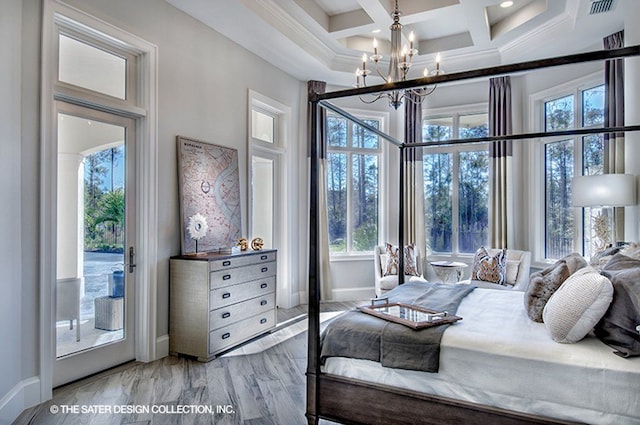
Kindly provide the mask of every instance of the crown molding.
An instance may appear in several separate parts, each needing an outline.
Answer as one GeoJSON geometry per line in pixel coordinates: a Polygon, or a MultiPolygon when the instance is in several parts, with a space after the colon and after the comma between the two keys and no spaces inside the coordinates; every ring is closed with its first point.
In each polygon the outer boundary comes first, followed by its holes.
{"type": "MultiPolygon", "coordinates": [[[[336,52],[329,46],[323,42],[316,36],[302,23],[294,18],[288,11],[284,9],[272,0],[241,0],[246,7],[252,10],[272,26],[279,32],[320,62],[328,65],[336,52]]],[[[316,21],[312,24],[319,25],[316,21]]]]}
{"type": "Polygon", "coordinates": [[[512,56],[510,55],[517,56],[533,43],[539,43],[553,34],[561,30],[565,29],[568,24],[572,28],[575,22],[567,13],[564,12],[558,15],[532,30],[499,47],[498,50],[503,57],[512,56]]]}

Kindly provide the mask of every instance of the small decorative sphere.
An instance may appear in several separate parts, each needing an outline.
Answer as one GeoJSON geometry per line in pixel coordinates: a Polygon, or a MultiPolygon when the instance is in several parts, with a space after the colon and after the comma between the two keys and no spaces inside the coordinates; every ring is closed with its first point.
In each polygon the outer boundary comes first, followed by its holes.
{"type": "Polygon", "coordinates": [[[252,249],[257,251],[262,249],[263,245],[264,244],[262,239],[260,238],[255,238],[251,241],[251,245],[252,249]]]}

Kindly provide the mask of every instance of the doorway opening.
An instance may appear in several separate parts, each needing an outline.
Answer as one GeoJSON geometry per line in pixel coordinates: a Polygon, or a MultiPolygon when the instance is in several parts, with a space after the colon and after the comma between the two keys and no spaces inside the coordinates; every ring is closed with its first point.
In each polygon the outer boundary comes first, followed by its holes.
{"type": "Polygon", "coordinates": [[[58,181],[57,248],[56,357],[59,358],[116,341],[124,339],[125,233],[125,128],[117,125],[95,121],[72,115],[58,113],[58,181]]]}

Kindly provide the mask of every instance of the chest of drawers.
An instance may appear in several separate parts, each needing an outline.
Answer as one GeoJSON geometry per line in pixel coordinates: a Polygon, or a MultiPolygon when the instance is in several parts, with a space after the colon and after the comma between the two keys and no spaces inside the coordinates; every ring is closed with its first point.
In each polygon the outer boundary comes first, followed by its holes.
{"type": "Polygon", "coordinates": [[[201,361],[211,360],[217,354],[274,328],[276,324],[276,277],[277,253],[275,249],[228,255],[213,254],[174,257],[170,258],[170,312],[169,316],[170,348],[171,354],[182,354],[195,357],[201,361]]]}

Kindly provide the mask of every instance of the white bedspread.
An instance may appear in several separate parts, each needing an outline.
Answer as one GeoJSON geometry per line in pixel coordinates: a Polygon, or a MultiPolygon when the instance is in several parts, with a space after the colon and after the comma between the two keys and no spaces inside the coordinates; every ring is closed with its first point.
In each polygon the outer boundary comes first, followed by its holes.
{"type": "Polygon", "coordinates": [[[523,306],[523,293],[477,288],[462,301],[457,312],[463,319],[447,329],[442,338],[439,373],[431,373],[385,368],[376,362],[342,358],[328,358],[323,369],[329,373],[497,407],[593,424],[640,424],[640,358],[625,359],[613,354],[613,350],[591,335],[576,344],[559,344],[551,339],[543,324],[532,322],[527,316],[523,306]]]}

